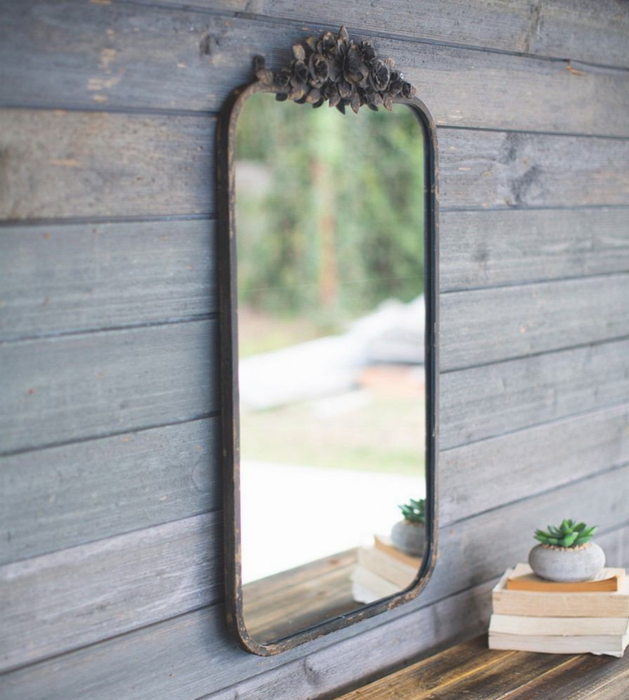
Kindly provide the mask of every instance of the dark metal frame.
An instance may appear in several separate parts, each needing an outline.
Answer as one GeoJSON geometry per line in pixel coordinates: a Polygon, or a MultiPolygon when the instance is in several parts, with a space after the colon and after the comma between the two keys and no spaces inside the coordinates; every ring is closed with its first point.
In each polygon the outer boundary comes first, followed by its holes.
{"type": "Polygon", "coordinates": [[[412,109],[426,133],[425,181],[428,194],[426,201],[424,260],[426,316],[425,332],[426,440],[426,552],[417,576],[409,587],[398,594],[362,607],[272,643],[262,644],[251,638],[246,627],[243,612],[241,569],[240,488],[237,286],[235,207],[235,173],[234,160],[236,123],[246,100],[259,92],[282,93],[281,87],[258,80],[232,92],[222,110],[217,131],[218,259],[219,265],[220,333],[220,374],[222,409],[222,452],[224,491],[224,538],[227,620],[239,643],[245,650],[263,656],[273,655],[392,609],[415,598],[426,585],[436,563],[438,522],[436,506],[438,445],[438,232],[437,149],[436,126],[426,106],[415,96],[394,95],[391,102],[406,105],[412,109]]]}

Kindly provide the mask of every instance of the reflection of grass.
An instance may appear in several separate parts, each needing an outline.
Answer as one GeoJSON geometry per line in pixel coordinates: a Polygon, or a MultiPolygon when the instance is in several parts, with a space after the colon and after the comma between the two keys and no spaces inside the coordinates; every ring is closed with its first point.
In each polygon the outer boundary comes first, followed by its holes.
{"type": "Polygon", "coordinates": [[[280,317],[255,311],[243,305],[239,311],[239,355],[241,359],[261,353],[269,352],[318,338],[326,334],[313,322],[307,318],[280,317]]]}
{"type": "Polygon", "coordinates": [[[242,458],[247,459],[283,463],[413,475],[424,472],[424,421],[422,397],[385,397],[369,393],[365,404],[338,415],[323,416],[315,403],[306,403],[266,411],[244,413],[241,417],[242,458]]]}

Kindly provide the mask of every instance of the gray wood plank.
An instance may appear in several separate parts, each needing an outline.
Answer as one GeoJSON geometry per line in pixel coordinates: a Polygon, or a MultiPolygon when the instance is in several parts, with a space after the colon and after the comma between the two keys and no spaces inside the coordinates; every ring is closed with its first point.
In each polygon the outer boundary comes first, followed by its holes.
{"type": "MultiPolygon", "coordinates": [[[[0,217],[12,219],[63,217],[127,216],[211,213],[214,192],[210,180],[213,145],[213,121],[206,117],[174,117],[37,110],[0,110],[0,147],[5,148],[1,187],[0,217]]],[[[439,133],[441,205],[445,208],[491,208],[629,204],[629,140],[443,129],[439,133]]]]}
{"type": "MultiPolygon", "coordinates": [[[[220,507],[220,470],[218,464],[218,419],[214,418],[39,451],[0,459],[0,539],[5,542],[0,551],[0,563],[7,563],[191,516],[220,507]]],[[[626,405],[557,421],[440,453],[440,523],[444,526],[521,498],[528,497],[629,462],[629,409],[626,405]]]]}
{"type": "Polygon", "coordinates": [[[629,463],[629,406],[625,405],[561,420],[441,452],[439,458],[439,518],[442,526],[474,516],[488,510],[505,506],[513,500],[531,497],[542,492],[566,485],[572,481],[594,475],[609,468],[629,463]]]}
{"type": "Polygon", "coordinates": [[[365,632],[359,638],[345,639],[308,656],[251,677],[238,684],[204,696],[198,700],[293,700],[300,698],[335,698],[341,693],[362,685],[402,666],[434,653],[448,643],[457,643],[486,632],[491,610],[490,592],[495,581],[491,581],[427,606],[365,632]]]}
{"type": "MultiPolygon", "coordinates": [[[[320,30],[293,23],[262,22],[247,18],[231,18],[173,8],[162,8],[113,3],[85,3],[78,0],[14,2],[7,6],[0,52],[0,62],[9,65],[0,94],[0,103],[13,106],[62,107],[71,106],[124,109],[217,110],[232,89],[252,79],[252,57],[259,52],[268,56],[274,68],[289,61],[292,43],[320,30]]],[[[564,61],[543,61],[530,58],[384,38],[374,38],[379,51],[394,58],[409,79],[415,83],[438,124],[460,126],[629,136],[629,125],[624,117],[629,108],[629,71],[578,65],[572,72],[564,61]]],[[[333,13],[345,16],[338,24],[348,23],[346,7],[333,13]]],[[[386,14],[395,14],[399,9],[387,7],[386,14]]],[[[565,17],[573,13],[564,8],[565,17]]]]}
{"type": "Polygon", "coordinates": [[[81,439],[100,437],[199,418],[218,409],[215,381],[217,321],[195,322],[77,335],[0,345],[0,382],[4,388],[0,427],[3,453],[55,445],[81,439]]]}
{"type": "Polygon", "coordinates": [[[199,696],[228,685],[231,677],[240,680],[252,677],[241,698],[248,698],[258,682],[265,691],[268,685],[280,692],[282,675],[297,676],[291,683],[304,683],[311,686],[311,693],[323,685],[331,672],[328,654],[336,654],[333,681],[344,686],[349,680],[419,654],[434,649],[433,634],[447,640],[467,631],[471,637],[480,632],[488,616],[488,593],[491,585],[485,585],[399,618],[394,616],[387,625],[360,624],[360,637],[354,628],[308,645],[309,657],[305,656],[305,647],[271,659],[260,658],[244,652],[226,637],[221,606],[207,608],[107,642],[1,676],[0,685],[6,700],[31,700],[45,692],[47,700],[110,699],[112,692],[124,697],[178,700],[196,700],[199,696]],[[453,621],[463,622],[463,630],[452,628],[453,621]],[[329,667],[323,672],[317,663],[320,658],[329,667]],[[382,636],[391,630],[387,644],[382,644],[382,636]],[[316,665],[317,673],[309,672],[316,665]],[[272,676],[263,672],[271,670],[272,676]]]}
{"type": "Polygon", "coordinates": [[[629,205],[629,141],[511,133],[441,129],[439,133],[440,200],[443,207],[488,208],[546,206],[629,205]]]}
{"type": "MultiPolygon", "coordinates": [[[[215,321],[203,321],[6,344],[0,348],[0,370],[4,378],[5,400],[0,420],[4,452],[30,449],[188,420],[205,415],[217,407],[214,391],[215,321]]],[[[629,340],[620,340],[449,372],[442,375],[440,422],[442,450],[578,413],[625,402],[629,383],[629,340]]]]}
{"type": "Polygon", "coordinates": [[[446,371],[570,347],[629,336],[629,274],[620,274],[600,277],[480,290],[448,293],[441,296],[440,303],[441,354],[440,365],[442,371],[446,371]]]}
{"type": "Polygon", "coordinates": [[[79,647],[207,605],[223,597],[222,560],[220,554],[222,513],[211,513],[68,549],[52,554],[6,565],[0,568],[0,585],[3,603],[3,634],[0,641],[0,671],[48,656],[79,647]]]}
{"type": "MultiPolygon", "coordinates": [[[[523,558],[534,541],[531,534],[535,526],[557,518],[558,509],[600,523],[601,535],[598,539],[604,547],[610,546],[610,564],[623,565],[628,562],[615,560],[614,556],[625,551],[629,531],[624,504],[629,496],[629,467],[611,471],[444,528],[441,532],[440,556],[432,579],[421,596],[410,604],[276,657],[262,658],[246,653],[227,637],[222,607],[215,606],[177,617],[95,645],[5,674],[0,679],[4,700],[13,700],[39,697],[44,686],[49,698],[69,700],[89,696],[91,700],[99,700],[115,696],[160,699],[191,699],[214,692],[292,661],[300,660],[302,681],[310,680],[315,690],[326,673],[310,673],[309,668],[323,669],[329,667],[329,656],[319,668],[315,661],[325,648],[346,639],[348,654],[364,656],[368,663],[373,663],[372,651],[366,647],[366,631],[379,628],[372,638],[381,654],[383,636],[387,636],[387,624],[477,585],[493,581],[506,567],[523,558]],[[505,518],[509,521],[510,538],[503,538],[505,518]],[[502,547],[491,547],[488,543],[500,539],[502,547]]],[[[83,633],[80,617],[74,615],[67,621],[75,629],[75,643],[83,633]]],[[[351,670],[349,661],[338,666],[347,669],[349,679],[365,674],[366,668],[351,670]]],[[[421,653],[423,638],[412,649],[402,648],[400,654],[421,653]]],[[[446,621],[435,612],[431,614],[436,629],[446,621]]],[[[417,635],[418,631],[409,616],[405,624],[417,635]]],[[[187,555],[182,566],[191,566],[194,556],[187,555]]],[[[45,586],[41,576],[38,585],[45,586]]],[[[142,596],[139,590],[132,595],[142,596]]]]}
{"type": "Polygon", "coordinates": [[[440,377],[440,449],[448,449],[568,416],[624,403],[629,393],[629,340],[620,340],[587,347],[577,348],[446,373],[440,377]]]}
{"type": "Polygon", "coordinates": [[[0,236],[0,341],[41,335],[156,323],[204,316],[217,310],[214,222],[209,220],[104,223],[1,228],[0,236]]]}
{"type": "Polygon", "coordinates": [[[3,110],[0,114],[0,147],[3,155],[0,176],[0,217],[8,219],[63,217],[81,217],[150,215],[207,214],[213,211],[214,190],[211,166],[215,120],[202,116],[194,117],[116,114],[32,110],[3,110]]]}
{"type": "MultiPolygon", "coordinates": [[[[194,318],[216,310],[214,221],[164,221],[7,227],[0,230],[0,336],[2,340],[194,318]]],[[[604,209],[555,210],[446,211],[440,218],[440,283],[442,292],[629,271],[629,209],[604,209]]]]}
{"type": "MultiPolygon", "coordinates": [[[[411,38],[483,47],[513,52],[520,52],[564,59],[569,58],[610,65],[629,66],[629,49],[625,40],[629,29],[629,12],[624,5],[613,0],[555,0],[551,3],[523,3],[516,0],[476,0],[472,3],[459,0],[423,0],[420,12],[413,0],[402,0],[374,3],[367,0],[358,0],[350,5],[339,4],[333,0],[321,0],[316,3],[299,0],[174,0],[177,5],[215,10],[254,13],[262,17],[287,18],[300,22],[311,22],[333,27],[342,24],[369,32],[395,34],[411,38]]],[[[135,0],[150,5],[153,0],[135,0]]]]}
{"type": "Polygon", "coordinates": [[[629,272],[629,209],[600,208],[596,209],[556,210],[444,211],[440,217],[440,290],[444,292],[609,273],[629,272]]]}
{"type": "Polygon", "coordinates": [[[7,563],[196,515],[221,508],[221,471],[219,463],[219,418],[212,418],[69,445],[0,459],[0,564],[7,563]]]}

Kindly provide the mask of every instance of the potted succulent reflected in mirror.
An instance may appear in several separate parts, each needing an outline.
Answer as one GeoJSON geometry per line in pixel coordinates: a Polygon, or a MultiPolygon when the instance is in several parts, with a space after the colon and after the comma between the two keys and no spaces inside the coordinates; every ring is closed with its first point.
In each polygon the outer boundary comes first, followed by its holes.
{"type": "Polygon", "coordinates": [[[408,503],[403,505],[398,506],[402,513],[403,519],[395,524],[391,531],[391,540],[392,544],[402,551],[409,555],[418,557],[422,555],[425,547],[425,499],[416,500],[410,499],[408,503]]]}
{"type": "Polygon", "coordinates": [[[591,541],[596,526],[589,526],[582,522],[578,523],[570,519],[564,519],[559,526],[548,526],[548,530],[537,529],[534,536],[540,543],[531,550],[529,556],[529,563],[535,574],[545,579],[560,582],[575,582],[593,580],[605,565],[605,555],[600,546],[591,541]]]}

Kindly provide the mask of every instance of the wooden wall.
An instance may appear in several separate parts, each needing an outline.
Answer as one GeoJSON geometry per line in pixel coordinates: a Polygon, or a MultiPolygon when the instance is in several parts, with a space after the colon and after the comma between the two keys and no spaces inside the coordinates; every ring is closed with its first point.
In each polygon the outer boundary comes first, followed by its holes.
{"type": "Polygon", "coordinates": [[[614,0],[405,0],[334,2],[330,0],[6,0],[0,11],[0,307],[1,438],[0,485],[1,696],[5,699],[293,700],[330,697],[448,642],[480,632],[488,617],[488,593],[500,572],[527,554],[531,528],[567,513],[596,522],[611,563],[629,565],[629,7],[614,0]],[[216,112],[230,90],[250,78],[252,56],[260,51],[277,68],[296,39],[343,23],[393,57],[418,89],[439,124],[441,209],[441,378],[440,553],[433,579],[417,601],[275,658],[259,658],[241,651],[225,632],[223,604],[217,378],[213,139],[216,112]]]}

